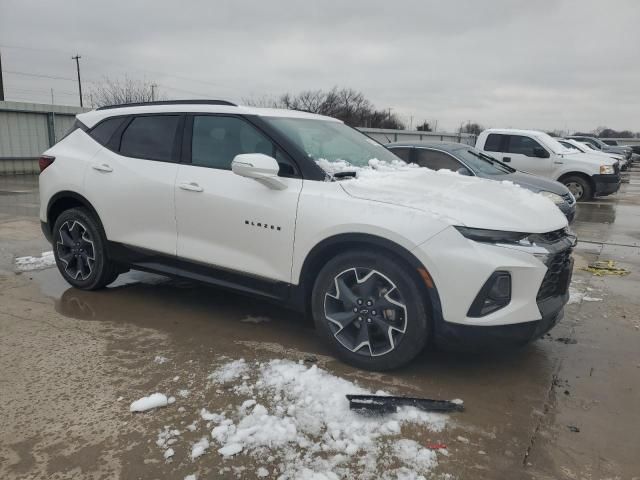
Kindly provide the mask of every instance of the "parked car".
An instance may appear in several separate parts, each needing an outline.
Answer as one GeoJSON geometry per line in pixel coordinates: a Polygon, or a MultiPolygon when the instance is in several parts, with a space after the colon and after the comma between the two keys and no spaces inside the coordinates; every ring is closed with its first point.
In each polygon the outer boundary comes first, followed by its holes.
{"type": "Polygon", "coordinates": [[[122,272],[130,268],[189,278],[282,303],[312,315],[318,330],[343,360],[362,368],[385,370],[400,366],[415,357],[430,340],[492,339],[500,344],[527,342],[541,336],[562,318],[572,272],[571,254],[575,241],[561,212],[547,199],[510,184],[401,166],[398,158],[380,144],[335,119],[296,111],[242,107],[223,101],[181,101],[103,108],[78,115],[74,130],[40,158],[40,217],[44,234],[52,243],[57,266],[64,279],[75,288],[92,291],[109,285],[122,272]]]}
{"type": "Polygon", "coordinates": [[[565,138],[575,140],[586,143],[603,152],[620,154],[624,156],[628,161],[631,157],[632,153],[632,148],[625,146],[614,146],[608,145],[604,142],[598,138],[594,137],[586,136],[568,136],[565,138]]]}
{"type": "Polygon", "coordinates": [[[558,182],[519,171],[499,161],[493,157],[470,146],[465,144],[449,142],[396,142],[385,146],[406,162],[435,170],[447,169],[461,174],[499,181],[510,181],[520,186],[549,198],[562,212],[566,216],[569,223],[573,221],[576,209],[576,203],[575,199],[567,187],[558,182]]]}
{"type": "Polygon", "coordinates": [[[577,201],[587,201],[596,196],[603,196],[617,192],[621,182],[618,163],[602,156],[583,153],[564,147],[555,139],[543,132],[530,130],[502,129],[489,129],[481,132],[476,142],[476,148],[489,154],[518,170],[556,180],[565,185],[571,192],[577,201]]]}
{"type": "Polygon", "coordinates": [[[571,139],[567,139],[557,138],[558,142],[565,147],[570,149],[574,149],[582,153],[596,154],[607,157],[619,162],[620,170],[626,170],[629,164],[622,154],[609,153],[598,150],[594,147],[587,143],[580,142],[576,140],[571,139]]]}

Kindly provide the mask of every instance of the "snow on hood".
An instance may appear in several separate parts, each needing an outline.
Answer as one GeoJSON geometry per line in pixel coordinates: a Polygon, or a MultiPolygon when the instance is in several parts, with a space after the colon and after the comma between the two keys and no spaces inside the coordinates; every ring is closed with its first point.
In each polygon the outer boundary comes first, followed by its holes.
{"type": "Polygon", "coordinates": [[[462,175],[446,170],[435,171],[412,164],[408,165],[400,161],[389,163],[374,159],[369,161],[369,167],[354,167],[346,162],[329,162],[323,159],[317,163],[328,172],[357,171],[357,178],[340,180],[343,189],[353,197],[403,206],[423,211],[449,224],[488,229],[540,233],[560,229],[567,225],[565,217],[550,200],[508,181],[497,181],[462,175]]]}

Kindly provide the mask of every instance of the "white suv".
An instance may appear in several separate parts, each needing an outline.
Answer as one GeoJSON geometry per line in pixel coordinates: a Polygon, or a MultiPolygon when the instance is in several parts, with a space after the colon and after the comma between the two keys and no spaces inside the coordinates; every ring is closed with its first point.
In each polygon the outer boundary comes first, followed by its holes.
{"type": "Polygon", "coordinates": [[[335,119],[293,111],[241,107],[222,101],[182,101],[105,108],[78,115],[75,129],[41,157],[40,193],[42,230],[53,244],[57,265],[64,278],[75,287],[89,290],[104,287],[129,268],[185,277],[281,302],[313,315],[318,329],[342,359],[360,367],[379,370],[395,368],[414,358],[431,339],[463,341],[483,337],[491,341],[524,343],[545,334],[562,316],[572,269],[571,251],[576,239],[568,232],[566,219],[551,201],[514,185],[398,164],[400,160],[378,143],[335,119]]]}
{"type": "Polygon", "coordinates": [[[565,185],[571,192],[577,201],[589,201],[595,196],[603,196],[618,192],[621,182],[619,162],[599,155],[584,153],[574,149],[568,149],[554,138],[543,132],[532,130],[502,129],[489,129],[481,132],[476,142],[476,148],[486,152],[516,169],[555,180],[565,185]]]}

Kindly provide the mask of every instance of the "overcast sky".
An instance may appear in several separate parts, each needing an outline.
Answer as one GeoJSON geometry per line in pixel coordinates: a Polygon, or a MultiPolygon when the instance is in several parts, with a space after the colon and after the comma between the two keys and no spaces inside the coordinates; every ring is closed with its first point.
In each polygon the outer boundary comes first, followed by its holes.
{"type": "Polygon", "coordinates": [[[234,100],[311,89],[328,89],[335,85],[359,89],[379,108],[391,108],[406,122],[437,121],[439,130],[457,129],[461,122],[469,120],[493,127],[587,130],[600,126],[640,131],[640,0],[516,1],[448,1],[300,0],[104,1],[0,0],[0,46],[7,99],[50,103],[52,87],[57,104],[78,104],[73,53],[79,52],[85,92],[105,76],[116,78],[127,75],[159,84],[159,90],[169,98],[222,98],[234,100]],[[62,77],[58,79],[22,75],[14,72],[62,77]]]}

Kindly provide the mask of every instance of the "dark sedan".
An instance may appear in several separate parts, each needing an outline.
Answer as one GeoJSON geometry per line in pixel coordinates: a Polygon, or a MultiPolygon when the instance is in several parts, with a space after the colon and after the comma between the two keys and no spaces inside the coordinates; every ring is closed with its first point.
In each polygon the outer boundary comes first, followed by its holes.
{"type": "Polygon", "coordinates": [[[506,165],[487,154],[465,144],[446,142],[398,142],[384,145],[400,158],[408,163],[414,163],[434,170],[447,169],[466,175],[476,176],[497,181],[508,180],[536,193],[546,196],[556,204],[571,223],[575,217],[576,203],[575,199],[567,188],[558,182],[516,170],[506,165]]]}

